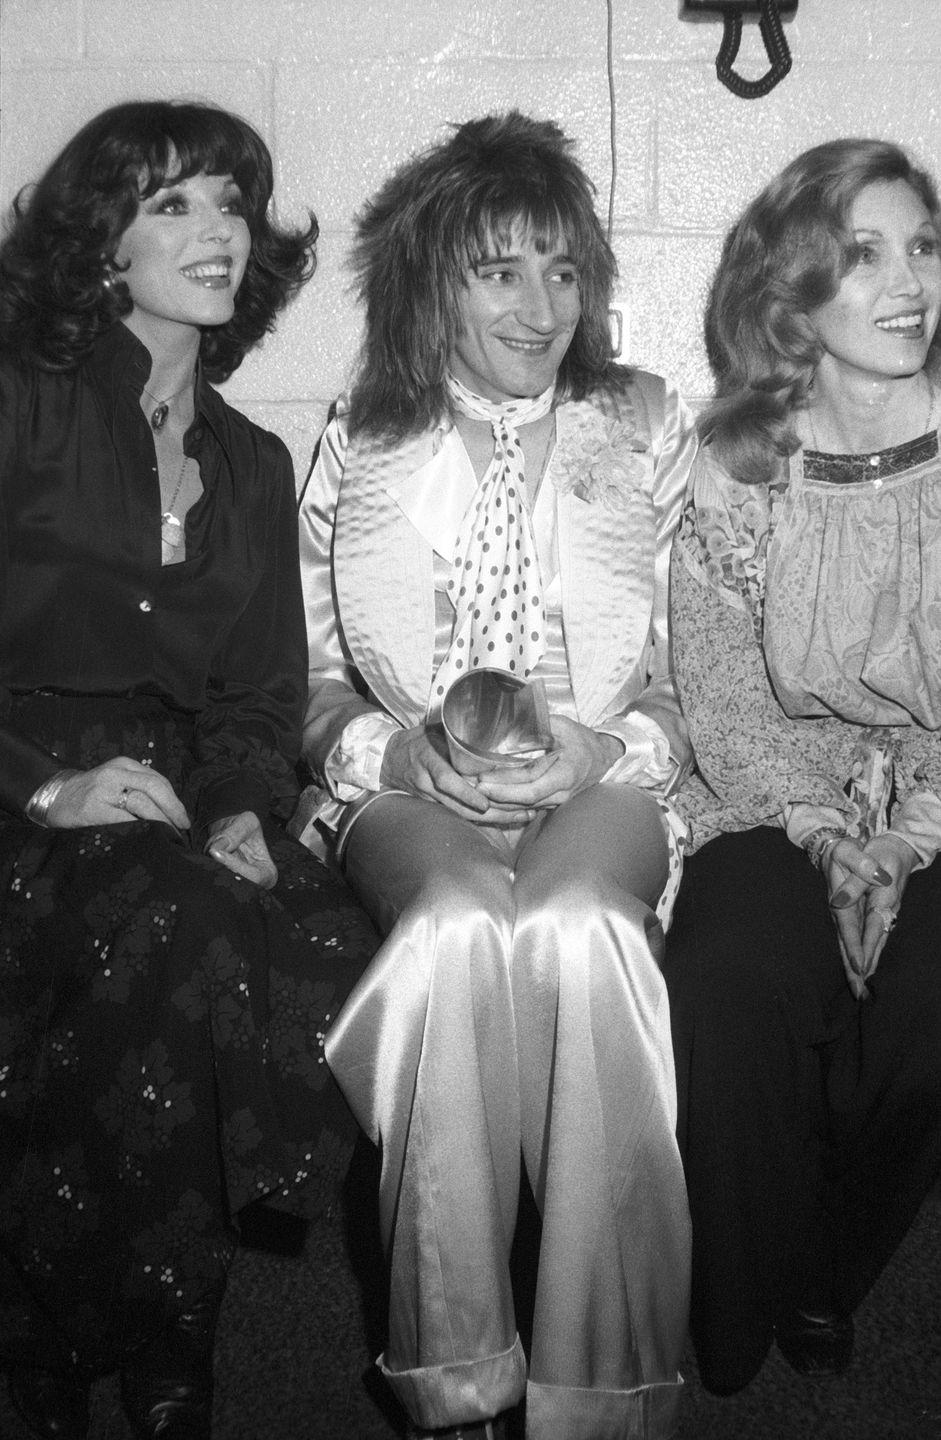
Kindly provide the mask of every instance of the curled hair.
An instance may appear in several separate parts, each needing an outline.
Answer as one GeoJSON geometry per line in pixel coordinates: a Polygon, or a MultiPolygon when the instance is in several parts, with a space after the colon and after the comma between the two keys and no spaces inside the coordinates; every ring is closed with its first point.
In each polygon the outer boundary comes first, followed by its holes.
{"type": "Polygon", "coordinates": [[[541,254],[561,244],[577,269],[581,315],[558,375],[566,394],[578,399],[600,385],[611,387],[621,369],[613,364],[608,310],[617,266],[594,209],[594,187],[572,154],[572,144],[554,122],[531,119],[515,111],[459,124],[450,138],[409,160],[394,173],[358,215],[352,263],[365,313],[364,339],[351,398],[351,429],[396,439],[438,423],[450,411],[446,383],[449,358],[461,327],[460,306],[469,273],[495,242],[506,246],[518,226],[530,236],[541,254]]]}
{"type": "Polygon", "coordinates": [[[851,228],[851,206],[864,188],[876,182],[906,182],[925,205],[936,228],[939,221],[939,203],[933,180],[895,144],[866,138],[843,138],[819,145],[800,154],[756,197],[727,235],[707,304],[705,324],[707,350],[716,379],[716,396],[700,421],[700,434],[713,445],[725,468],[740,481],[770,481],[782,459],[799,446],[792,419],[795,410],[807,404],[808,389],[822,352],[811,319],[813,311],[831,299],[858,257],[851,228]]]}
{"type": "Polygon", "coordinates": [[[317,224],[312,213],[307,229],[289,230],[278,227],[267,213],[273,185],[271,156],[262,138],[245,120],[213,106],[191,102],[135,101],[114,105],[91,120],[68,143],[34,186],[24,188],[14,202],[11,224],[0,250],[0,347],[48,370],[70,370],[85,358],[97,337],[133,308],[116,259],[121,238],[138,213],[140,203],[165,186],[200,174],[231,175],[241,191],[252,244],[244,277],[236,295],[234,314],[225,325],[203,328],[200,353],[208,379],[219,382],[234,373],[247,352],[273,327],[278,313],[314,271],[317,224]]]}

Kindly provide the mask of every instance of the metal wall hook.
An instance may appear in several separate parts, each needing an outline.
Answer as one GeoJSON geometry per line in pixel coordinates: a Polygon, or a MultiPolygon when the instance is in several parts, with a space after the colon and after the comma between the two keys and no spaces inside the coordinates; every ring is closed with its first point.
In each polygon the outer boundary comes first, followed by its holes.
{"type": "Polygon", "coordinates": [[[798,0],[685,0],[684,18],[701,19],[706,11],[722,16],[723,22],[723,35],[716,63],[717,75],[721,82],[736,95],[743,99],[759,98],[769,93],[790,70],[792,62],[782,23],[782,15],[796,13],[798,0]],[[741,43],[743,15],[747,13],[758,13],[760,33],[771,65],[765,75],[755,80],[747,80],[732,69],[741,43]]]}

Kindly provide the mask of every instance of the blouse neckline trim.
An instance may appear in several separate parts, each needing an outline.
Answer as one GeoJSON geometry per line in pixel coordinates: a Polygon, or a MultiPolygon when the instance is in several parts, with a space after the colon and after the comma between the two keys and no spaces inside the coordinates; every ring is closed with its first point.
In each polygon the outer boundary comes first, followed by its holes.
{"type": "Polygon", "coordinates": [[[804,477],[809,480],[833,484],[843,484],[880,481],[902,473],[934,459],[938,454],[938,431],[933,429],[922,435],[884,450],[859,454],[836,454],[804,449],[802,455],[804,477]]]}

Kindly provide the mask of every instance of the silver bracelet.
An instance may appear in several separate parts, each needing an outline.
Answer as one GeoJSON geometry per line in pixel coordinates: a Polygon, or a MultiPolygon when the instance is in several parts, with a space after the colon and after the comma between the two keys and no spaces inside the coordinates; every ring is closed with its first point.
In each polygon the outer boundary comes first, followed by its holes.
{"type": "Polygon", "coordinates": [[[40,827],[48,828],[48,812],[63,786],[73,777],[81,773],[80,769],[64,768],[53,775],[37,789],[26,804],[25,814],[28,819],[40,827]]]}
{"type": "Polygon", "coordinates": [[[822,870],[826,863],[830,850],[835,843],[842,839],[847,838],[845,832],[834,827],[821,827],[806,837],[802,843],[804,848],[815,867],[822,870]]]}

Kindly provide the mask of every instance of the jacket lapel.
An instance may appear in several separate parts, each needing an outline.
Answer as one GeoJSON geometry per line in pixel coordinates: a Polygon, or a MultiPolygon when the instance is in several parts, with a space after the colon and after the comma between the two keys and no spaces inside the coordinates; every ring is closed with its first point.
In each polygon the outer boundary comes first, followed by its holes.
{"type": "Polygon", "coordinates": [[[354,442],[349,449],[337,509],[334,570],[339,610],[354,663],[382,705],[404,725],[415,725],[423,718],[430,684],[434,645],[434,597],[432,551],[388,493],[422,463],[431,453],[431,436],[424,435],[390,450],[387,442],[368,440],[354,442]]]}
{"type": "Polygon", "coordinates": [[[381,704],[406,725],[423,720],[431,688],[435,643],[434,550],[447,556],[476,480],[456,431],[450,431],[439,446],[430,432],[390,449],[385,441],[354,442],[348,454],[338,506],[334,559],[335,581],[346,640],[356,665],[381,704]]]}
{"type": "Polygon", "coordinates": [[[581,489],[592,497],[586,500],[571,483],[558,497],[558,547],[565,634],[574,699],[581,723],[595,724],[602,718],[644,655],[650,626],[652,598],[650,579],[654,570],[655,534],[650,496],[653,469],[649,451],[638,451],[635,458],[642,463],[642,479],[622,491],[616,510],[590,489],[592,459],[607,448],[610,420],[589,401],[560,406],[557,416],[559,452],[564,486],[565,467],[573,467],[581,489]]]}

